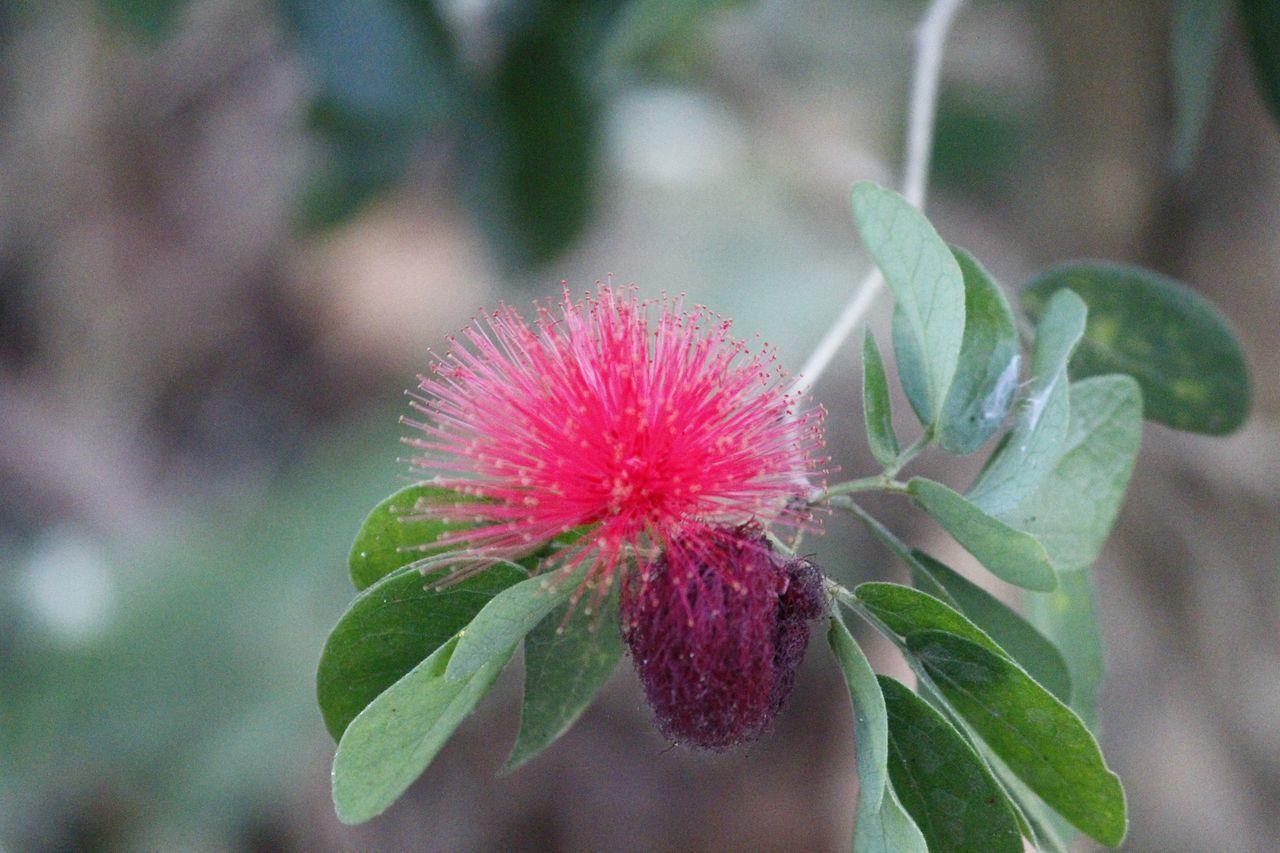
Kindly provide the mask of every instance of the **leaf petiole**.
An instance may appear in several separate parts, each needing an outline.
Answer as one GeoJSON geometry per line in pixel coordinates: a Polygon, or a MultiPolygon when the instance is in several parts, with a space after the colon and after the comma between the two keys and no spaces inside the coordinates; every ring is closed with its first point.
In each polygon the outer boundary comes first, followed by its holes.
{"type": "Polygon", "coordinates": [[[810,505],[829,504],[835,506],[840,504],[832,503],[832,498],[863,492],[876,491],[907,494],[907,484],[896,480],[891,477],[882,474],[839,483],[819,492],[810,499],[810,505]]]}
{"type": "Polygon", "coordinates": [[[934,427],[931,425],[926,427],[917,441],[900,452],[890,465],[885,468],[882,477],[891,480],[910,462],[931,443],[934,437],[934,427]]]}
{"type": "Polygon", "coordinates": [[[899,453],[881,474],[855,479],[831,486],[813,496],[810,500],[810,505],[829,503],[831,498],[841,496],[870,491],[904,494],[909,493],[907,484],[896,479],[896,475],[919,454],[930,445],[933,439],[933,426],[926,428],[917,441],[899,453]]]}

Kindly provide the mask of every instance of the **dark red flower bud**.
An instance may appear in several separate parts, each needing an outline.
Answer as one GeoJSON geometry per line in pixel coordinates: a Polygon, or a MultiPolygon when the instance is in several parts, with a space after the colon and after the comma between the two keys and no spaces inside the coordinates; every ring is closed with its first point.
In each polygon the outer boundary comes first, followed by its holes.
{"type": "Polygon", "coordinates": [[[781,561],[756,526],[704,528],[672,540],[659,559],[641,566],[624,587],[621,606],[624,637],[663,734],[677,742],[718,752],[757,739],[767,731],[790,695],[809,637],[808,621],[825,615],[826,605],[820,570],[807,560],[781,561]]]}

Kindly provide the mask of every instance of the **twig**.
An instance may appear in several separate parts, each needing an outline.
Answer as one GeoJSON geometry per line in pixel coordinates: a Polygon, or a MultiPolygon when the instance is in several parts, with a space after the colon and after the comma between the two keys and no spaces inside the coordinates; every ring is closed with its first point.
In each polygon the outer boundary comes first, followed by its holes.
{"type": "MultiPolygon", "coordinates": [[[[941,65],[946,39],[955,16],[965,0],[932,0],[915,31],[915,60],[908,114],[907,149],[903,179],[903,196],[921,210],[925,201],[941,65]]],[[[800,394],[807,393],[828,366],[840,347],[874,303],[885,283],[879,271],[873,268],[859,285],[853,297],[818,344],[797,375],[793,388],[800,394]]]]}
{"type": "Polygon", "coordinates": [[[942,59],[946,39],[955,16],[964,0],[933,0],[926,11],[916,32],[916,64],[910,103],[906,162],[904,167],[903,196],[915,206],[922,209],[925,201],[942,59]]]}

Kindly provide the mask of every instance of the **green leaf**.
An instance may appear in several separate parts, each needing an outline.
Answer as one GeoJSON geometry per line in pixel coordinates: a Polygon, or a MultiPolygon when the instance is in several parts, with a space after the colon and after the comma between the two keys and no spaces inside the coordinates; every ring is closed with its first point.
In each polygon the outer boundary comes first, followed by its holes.
{"type": "Polygon", "coordinates": [[[337,815],[344,824],[358,824],[373,818],[390,806],[422,773],[455,730],[493,684],[514,651],[514,644],[483,662],[463,679],[446,678],[445,669],[459,642],[451,639],[368,705],[347,727],[335,755],[332,774],[333,798],[337,815]]]}
{"type": "Polygon", "coordinates": [[[990,199],[1011,191],[1030,164],[1029,156],[1034,153],[1034,119],[1010,99],[994,96],[990,84],[976,79],[962,79],[960,75],[945,75],[940,82],[933,132],[929,185],[940,195],[956,195],[967,198],[990,199]]]}
{"type": "Polygon", "coordinates": [[[394,0],[361,0],[355,3],[336,0],[283,0],[281,7],[319,96],[365,124],[376,123],[385,131],[402,128],[426,129],[452,107],[451,92],[445,83],[452,52],[445,27],[438,23],[424,27],[424,18],[394,0]]]}
{"type": "Polygon", "coordinates": [[[1018,420],[1002,446],[998,448],[968,493],[968,498],[989,513],[997,514],[1010,508],[1036,489],[1057,459],[1069,426],[1069,397],[1068,360],[1085,329],[1086,311],[1084,303],[1068,291],[1051,300],[1037,329],[1029,392],[1020,404],[1018,420]]]}
{"type": "Polygon", "coordinates": [[[430,503],[454,503],[472,500],[455,492],[426,485],[414,485],[401,490],[380,502],[364,520],[349,553],[349,568],[352,581],[357,590],[361,590],[399,568],[448,549],[427,547],[446,532],[470,526],[467,521],[408,520],[430,503]]]}
{"type": "Polygon", "coordinates": [[[1072,683],[1072,698],[1069,704],[1091,730],[1098,730],[1097,695],[1105,674],[1104,652],[1094,599],[1091,575],[1088,569],[1063,570],[1059,575],[1059,587],[1051,593],[1027,595],[1026,600],[1028,616],[1056,645],[1066,660],[1072,683]]]}
{"type": "Polygon", "coordinates": [[[1050,808],[1036,795],[976,736],[971,736],[971,741],[978,745],[992,772],[1004,789],[1022,820],[1024,837],[1030,839],[1035,849],[1044,853],[1072,853],[1067,842],[1079,835],[1078,831],[1050,808]]]}
{"type": "Polygon", "coordinates": [[[853,591],[860,603],[896,634],[903,637],[924,630],[942,630],[965,637],[997,654],[1008,657],[1007,653],[984,632],[963,615],[943,602],[919,590],[897,584],[881,582],[870,582],[858,585],[853,591]]]}
{"type": "Polygon", "coordinates": [[[324,153],[306,182],[296,203],[295,220],[298,227],[307,232],[319,231],[339,224],[353,215],[369,201],[402,179],[414,153],[415,137],[405,133],[381,133],[366,126],[352,132],[348,127],[356,120],[339,114],[337,106],[318,97],[312,104],[309,113],[309,128],[318,138],[318,149],[324,153]]]}
{"type": "Polygon", "coordinates": [[[314,95],[309,124],[325,155],[314,174],[309,175],[299,203],[299,224],[308,229],[331,226],[347,218],[364,203],[404,177],[421,138],[456,114],[458,84],[454,70],[454,49],[446,27],[428,3],[410,5],[393,0],[282,0],[279,8],[311,80],[314,95]]]}
{"type": "Polygon", "coordinates": [[[592,610],[585,600],[579,603],[565,622],[569,606],[567,602],[546,616],[526,637],[524,691],[521,723],[516,742],[503,771],[513,770],[532,758],[564,734],[582,714],[611,675],[623,651],[618,615],[616,589],[599,611],[592,610]]]}
{"type": "Polygon", "coordinates": [[[630,63],[654,56],[674,41],[683,41],[692,32],[696,30],[699,23],[720,7],[730,5],[731,0],[632,0],[623,5],[602,48],[601,61],[604,66],[630,63]]]}
{"type": "Polygon", "coordinates": [[[870,182],[862,181],[854,185],[852,192],[853,213],[862,238],[895,297],[894,342],[899,368],[909,398],[924,424],[931,424],[941,408],[957,368],[965,326],[965,290],[963,274],[952,253],[922,213],[898,194],[870,182]],[[907,382],[905,366],[918,365],[921,387],[913,389],[907,382]]]}
{"type": "Polygon", "coordinates": [[[1231,433],[1245,421],[1250,408],[1251,393],[1248,369],[1236,339],[1223,316],[1205,299],[1177,281],[1142,268],[1094,262],[1079,262],[1051,269],[1027,286],[1022,300],[1031,317],[1041,316],[1047,303],[1059,292],[1069,288],[1088,304],[1088,328],[1070,366],[1073,378],[1128,372],[1141,384],[1145,417],[1178,429],[1216,435],[1231,433]]]}
{"type": "Polygon", "coordinates": [[[954,454],[967,454],[976,451],[996,432],[1012,404],[1019,379],[1020,352],[1018,336],[1011,310],[1001,288],[971,255],[963,249],[951,247],[963,275],[965,288],[965,327],[958,365],[935,431],[935,440],[943,448],[954,454]]]}
{"type": "Polygon", "coordinates": [[[1180,172],[1190,167],[1199,152],[1213,94],[1215,71],[1225,21],[1231,5],[1229,0],[1175,0],[1172,17],[1170,56],[1176,109],[1172,157],[1173,167],[1180,172]]]}
{"type": "Polygon", "coordinates": [[[927,366],[915,341],[910,318],[901,305],[895,305],[891,318],[891,341],[895,356],[899,381],[911,406],[921,423],[928,424],[934,421],[929,396],[927,366]]]}
{"type": "Polygon", "coordinates": [[[331,632],[322,653],[316,676],[317,697],[328,731],[338,740],[350,722],[371,702],[472,620],[485,604],[504,589],[529,577],[526,572],[502,563],[439,591],[428,587],[446,576],[448,568],[425,577],[413,567],[404,567],[383,578],[359,594],[331,632]]]}
{"type": "MultiPolygon", "coordinates": [[[[889,583],[872,582],[859,585],[854,591],[861,604],[889,629],[902,637],[925,630],[942,630],[970,640],[1020,665],[1022,661],[992,635],[965,615],[943,601],[920,590],[889,583]]],[[[1029,634],[1032,639],[1033,661],[1048,673],[1047,680],[1058,689],[1052,691],[1066,702],[1070,695],[1070,678],[1066,664],[1051,643],[1006,606],[944,565],[922,553],[914,552],[921,569],[913,568],[913,574],[926,571],[933,577],[946,579],[949,588],[953,586],[968,600],[977,600],[998,617],[1005,634],[1024,644],[1029,634]]]]}
{"type": "MultiPolygon", "coordinates": [[[[1018,613],[981,587],[925,553],[915,550],[914,555],[918,563],[927,568],[927,579],[944,587],[959,610],[981,629],[1043,686],[1061,700],[1070,704],[1072,693],[1072,681],[1067,663],[1056,646],[1018,613]]],[[[921,573],[913,569],[913,577],[921,573]]]]}
{"type": "Polygon", "coordinates": [[[838,615],[833,613],[830,619],[828,641],[843,672],[854,708],[859,786],[858,820],[880,808],[887,783],[888,740],[887,717],[883,699],[875,674],[861,649],[838,615]]]}
{"type": "Polygon", "coordinates": [[[568,599],[577,588],[588,567],[585,562],[571,577],[565,577],[562,570],[555,570],[530,578],[504,590],[488,602],[459,634],[458,647],[448,663],[447,675],[451,679],[462,679],[468,677],[504,649],[514,646],[549,614],[568,599]]]}
{"type": "Polygon", "coordinates": [[[927,512],[991,572],[1007,582],[1037,591],[1050,591],[1056,586],[1056,577],[1045,548],[1032,536],[988,514],[973,503],[944,485],[917,476],[908,482],[908,490],[917,503],[927,512]]]}
{"type": "Polygon", "coordinates": [[[152,43],[158,43],[172,32],[176,20],[187,4],[186,0],[98,0],[98,5],[109,18],[132,29],[152,43]]]}
{"type": "Polygon", "coordinates": [[[1085,568],[1095,561],[1116,519],[1138,455],[1142,425],[1142,396],[1137,384],[1130,376],[1116,375],[1091,378],[1071,385],[1069,430],[1063,444],[1064,452],[1036,492],[999,516],[1011,525],[1034,536],[1044,546],[1055,568],[1060,571],[1085,568]]]}
{"type": "Polygon", "coordinates": [[[1035,535],[1044,544],[1059,575],[1060,587],[1049,595],[1026,595],[1029,617],[1063,650],[1074,686],[1070,705],[1092,729],[1097,725],[1096,695],[1104,673],[1100,634],[1095,613],[1088,568],[1097,557],[1117,515],[1135,463],[1141,437],[1141,393],[1132,377],[1107,375],[1073,383],[1071,393],[1071,424],[1063,456],[1038,491],[1004,516],[1007,521],[1035,535]]]}
{"type": "Polygon", "coordinates": [[[543,3],[533,5],[511,21],[524,24],[505,36],[505,46],[490,77],[490,86],[467,127],[466,149],[474,165],[470,206],[501,261],[510,269],[531,269],[543,265],[567,249],[591,216],[593,179],[597,163],[602,120],[600,103],[579,63],[580,48],[575,39],[575,21],[552,20],[564,6],[543,3]]]}
{"type": "Polygon", "coordinates": [[[878,676],[888,716],[889,742],[889,772],[893,787],[927,841],[930,853],[1004,853],[1021,853],[1023,846],[1016,819],[1002,789],[972,747],[935,709],[896,680],[886,676],[878,676]]]}
{"type": "Polygon", "coordinates": [[[892,464],[900,451],[892,422],[889,390],[883,360],[869,326],[864,335],[863,358],[862,393],[865,426],[870,448],[874,458],[884,467],[892,464]]]}
{"type": "Polygon", "coordinates": [[[1280,4],[1272,0],[1240,0],[1238,6],[1242,29],[1252,57],[1256,80],[1264,100],[1268,106],[1276,123],[1280,126],[1280,4]]]}
{"type": "Polygon", "coordinates": [[[827,638],[844,675],[854,709],[856,758],[859,781],[859,790],[854,837],[854,853],[929,853],[923,835],[902,806],[888,780],[888,719],[883,696],[875,674],[865,656],[837,614],[832,614],[827,638]]]}
{"type": "Polygon", "coordinates": [[[1125,797],[1119,779],[1106,766],[1095,740],[1078,716],[1008,660],[964,638],[942,631],[923,631],[907,636],[907,645],[949,705],[972,726],[997,756],[1042,799],[1079,829],[1104,844],[1116,846],[1122,842],[1127,828],[1125,797]]]}

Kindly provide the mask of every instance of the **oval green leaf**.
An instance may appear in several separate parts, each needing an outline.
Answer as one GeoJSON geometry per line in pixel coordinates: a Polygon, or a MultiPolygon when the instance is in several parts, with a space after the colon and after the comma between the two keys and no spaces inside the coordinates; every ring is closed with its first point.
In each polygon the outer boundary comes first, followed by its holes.
{"type": "Polygon", "coordinates": [[[996,432],[1012,404],[1019,381],[1020,352],[1018,336],[1012,313],[1002,290],[982,266],[966,250],[951,247],[963,275],[965,290],[965,328],[958,364],[935,431],[935,442],[951,453],[964,455],[976,451],[996,432]]]}
{"type": "Polygon", "coordinates": [[[603,602],[602,610],[595,611],[582,602],[570,612],[567,602],[550,613],[526,636],[524,648],[525,675],[521,723],[516,742],[503,769],[507,772],[515,769],[535,756],[566,732],[587,708],[613,672],[623,650],[618,617],[618,602],[616,593],[603,602]]]}
{"type": "Polygon", "coordinates": [[[467,625],[487,602],[503,590],[527,578],[528,574],[513,566],[501,564],[444,589],[432,589],[430,585],[446,576],[447,569],[425,577],[412,567],[402,567],[361,592],[340,619],[327,639],[317,671],[316,684],[319,706],[330,734],[337,740],[350,723],[369,703],[467,625]]]}
{"type": "Polygon", "coordinates": [[[1096,741],[1079,717],[1010,661],[969,640],[947,632],[929,630],[907,636],[907,648],[915,656],[948,704],[977,732],[996,755],[1041,798],[1076,827],[1105,845],[1116,846],[1122,842],[1127,830],[1125,794],[1117,776],[1107,768],[1096,741]]]}
{"type": "MultiPolygon", "coordinates": [[[[1016,661],[1037,681],[1062,701],[1071,704],[1072,682],[1068,665],[1057,647],[1018,613],[981,587],[939,561],[920,551],[914,551],[913,555],[920,566],[924,567],[927,581],[942,585],[960,611],[1016,661]]],[[[922,573],[913,566],[913,578],[922,573]]]]}
{"type": "Polygon", "coordinates": [[[1141,393],[1133,377],[1121,375],[1091,378],[1071,385],[1071,427],[1065,443],[1066,451],[1038,491],[1004,516],[1005,521],[1036,536],[1044,545],[1059,574],[1060,587],[1051,594],[1026,596],[1028,612],[1033,622],[1048,634],[1065,655],[1073,682],[1071,706],[1092,729],[1096,723],[1096,696],[1104,671],[1100,638],[1088,572],[1114,523],[1136,461],[1141,438],[1141,393]]]}
{"type": "Polygon", "coordinates": [[[1051,593],[1029,595],[1025,598],[1029,620],[1054,641],[1055,648],[1060,649],[1069,669],[1072,686],[1070,706],[1093,732],[1098,730],[1098,693],[1106,672],[1101,633],[1094,599],[1092,579],[1088,569],[1062,571],[1059,575],[1059,587],[1051,593]]]}
{"type": "Polygon", "coordinates": [[[186,0],[98,0],[97,5],[112,22],[130,28],[137,34],[143,37],[152,45],[157,45],[174,31],[174,26],[187,6],[186,0]]]}
{"type": "Polygon", "coordinates": [[[863,350],[862,396],[866,431],[871,452],[877,462],[886,467],[894,462],[899,452],[899,448],[892,422],[890,397],[887,379],[881,354],[869,326],[865,332],[863,350]]]}
{"type": "Polygon", "coordinates": [[[1007,658],[1007,653],[984,632],[959,612],[936,598],[919,590],[897,584],[882,582],[870,582],[858,585],[853,591],[859,602],[896,634],[903,637],[922,630],[944,630],[967,638],[1007,658]]]}
{"type": "Polygon", "coordinates": [[[1069,394],[1068,361],[1085,330],[1086,306],[1070,290],[1052,299],[1038,327],[1032,363],[1032,377],[1027,395],[1020,401],[1018,421],[988,462],[967,494],[968,498],[989,513],[997,514],[1008,509],[1036,489],[1057,459],[1069,427],[1069,394]]]}
{"type": "Polygon", "coordinates": [[[851,196],[854,217],[863,241],[896,298],[894,341],[900,376],[908,376],[904,364],[919,366],[919,387],[913,389],[903,380],[910,400],[924,423],[931,424],[941,408],[958,364],[965,324],[965,292],[963,276],[954,256],[922,213],[896,193],[864,180],[854,185],[851,196]]]}
{"type": "Polygon", "coordinates": [[[838,615],[832,614],[827,638],[842,670],[852,701],[855,720],[855,740],[859,790],[854,832],[854,853],[929,853],[925,839],[899,801],[888,779],[888,717],[880,687],[875,674],[862,651],[838,615]]]}
{"type": "Polygon", "coordinates": [[[383,813],[422,773],[451,735],[493,684],[514,651],[514,644],[489,659],[465,678],[453,679],[443,673],[458,643],[451,639],[369,704],[346,728],[335,755],[332,774],[332,792],[337,816],[345,824],[359,824],[383,813]]]}
{"type": "Polygon", "coordinates": [[[1070,365],[1074,379],[1116,373],[1130,373],[1142,387],[1145,417],[1182,430],[1220,436],[1235,431],[1247,417],[1251,402],[1249,372],[1236,339],[1225,319],[1207,300],[1177,281],[1143,268],[1085,261],[1053,268],[1027,286],[1022,301],[1032,318],[1041,315],[1052,296],[1066,288],[1078,294],[1088,306],[1088,327],[1070,365]]]}
{"type": "Polygon", "coordinates": [[[909,481],[908,490],[915,501],[991,572],[1007,582],[1035,591],[1051,591],[1056,585],[1056,576],[1044,547],[1032,536],[988,514],[962,496],[940,483],[917,477],[909,481]]]}
{"type": "Polygon", "coordinates": [[[424,133],[457,114],[459,83],[454,74],[454,51],[448,32],[432,4],[415,4],[414,9],[393,0],[366,0],[355,4],[341,0],[284,0],[276,5],[301,63],[309,74],[312,99],[308,113],[308,128],[324,156],[311,171],[297,211],[300,224],[309,229],[329,227],[347,218],[376,195],[402,180],[424,133]]]}
{"type": "Polygon", "coordinates": [[[910,405],[922,424],[932,424],[935,418],[930,400],[927,367],[915,338],[909,315],[904,310],[901,305],[895,305],[891,318],[891,339],[900,384],[910,405]]]}
{"type": "Polygon", "coordinates": [[[899,682],[887,676],[878,676],[888,717],[890,780],[902,803],[924,836],[931,853],[1020,853],[1024,849],[1017,822],[1005,794],[975,751],[940,713],[899,682]]]}
{"type": "MultiPolygon", "coordinates": [[[[1007,647],[966,615],[936,597],[916,589],[895,584],[873,582],[860,585],[854,591],[861,604],[893,632],[903,637],[924,630],[942,630],[970,640],[1020,665],[1022,661],[1007,647]]],[[[995,611],[1005,623],[1014,620],[1012,629],[1002,623],[1005,635],[1026,646],[1027,634],[1033,638],[1031,659],[1039,671],[1048,674],[1042,678],[1027,670],[1040,683],[1049,682],[1051,691],[1065,702],[1070,698],[1070,678],[1065,661],[1048,640],[1013,612],[980,588],[926,555],[916,552],[917,562],[912,566],[913,574],[927,572],[936,579],[946,579],[968,599],[974,598],[975,591],[985,597],[984,606],[996,605],[1004,611],[995,611]]]]}
{"type": "Polygon", "coordinates": [[[516,644],[550,613],[567,600],[577,588],[587,568],[585,563],[569,578],[558,570],[552,570],[509,587],[487,602],[468,625],[459,634],[458,648],[448,663],[447,675],[451,679],[466,678],[503,650],[516,644]]]}
{"type": "Polygon", "coordinates": [[[1070,426],[1063,444],[1064,452],[1036,491],[998,516],[1011,525],[1029,533],[1042,543],[1055,567],[1060,571],[1085,568],[1096,560],[1119,512],[1139,451],[1142,422],[1142,397],[1138,385],[1130,376],[1116,375],[1094,378],[1071,384],[1070,426]]]}
{"type": "Polygon", "coordinates": [[[1280,126],[1280,5],[1272,0],[1241,0],[1237,4],[1244,36],[1252,57],[1255,74],[1260,91],[1272,114],[1273,120],[1280,126]]]}
{"type": "Polygon", "coordinates": [[[420,484],[407,487],[384,499],[366,517],[350,550],[349,563],[350,576],[356,589],[362,590],[402,566],[442,552],[447,549],[429,547],[444,533],[469,526],[469,522],[463,520],[449,521],[414,519],[425,505],[433,503],[456,503],[476,500],[446,489],[420,484]]]}
{"type": "Polygon", "coordinates": [[[726,0],[633,0],[621,6],[611,17],[609,29],[600,51],[600,67],[623,65],[645,59],[653,59],[669,51],[680,52],[680,43],[689,41],[698,28],[709,19],[718,7],[727,5],[726,0]]]}
{"type": "Polygon", "coordinates": [[[1216,67],[1225,23],[1232,5],[1226,0],[1175,0],[1172,11],[1170,55],[1173,94],[1176,107],[1171,158],[1174,169],[1180,172],[1189,169],[1199,152],[1213,97],[1216,67]]]}

